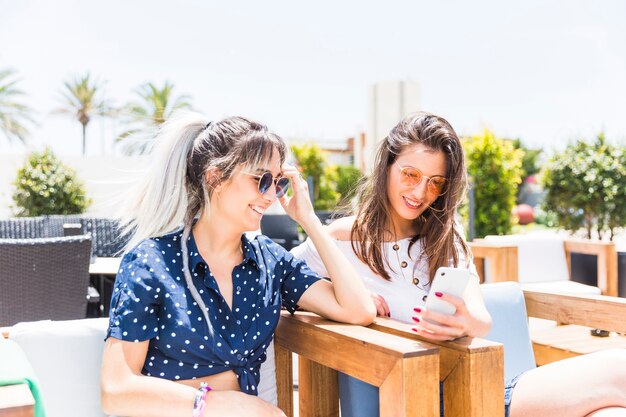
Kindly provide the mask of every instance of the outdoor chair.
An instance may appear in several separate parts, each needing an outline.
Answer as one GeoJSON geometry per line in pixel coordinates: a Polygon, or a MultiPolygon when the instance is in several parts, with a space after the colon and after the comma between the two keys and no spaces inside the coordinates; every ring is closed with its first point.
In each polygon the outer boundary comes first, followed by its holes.
{"type": "Polygon", "coordinates": [[[0,239],[29,239],[46,237],[45,226],[46,222],[44,217],[18,217],[16,218],[4,219],[0,220],[0,239]]]}
{"type": "Polygon", "coordinates": [[[614,243],[598,241],[574,239],[565,239],[559,236],[545,235],[507,235],[505,236],[491,236],[469,243],[475,258],[475,262],[481,279],[485,282],[518,281],[526,288],[530,288],[579,294],[600,294],[618,296],[617,255],[614,243]],[[597,256],[597,269],[595,277],[580,277],[581,274],[572,273],[572,253],[597,256]],[[571,279],[573,275],[587,283],[576,282],[571,279]]]}
{"type": "Polygon", "coordinates": [[[335,220],[346,216],[347,214],[346,212],[340,211],[315,211],[316,216],[321,220],[322,224],[327,225],[331,223],[335,220]]]}
{"type": "Polygon", "coordinates": [[[45,237],[57,237],[66,236],[64,229],[65,224],[80,224],[83,217],[84,216],[76,214],[78,215],[51,215],[45,216],[45,237]]]}
{"type": "Polygon", "coordinates": [[[265,214],[261,219],[260,225],[262,234],[267,236],[277,243],[281,245],[288,251],[301,243],[298,231],[298,224],[286,214],[265,214]]]}
{"type": "MultiPolygon", "coordinates": [[[[439,366],[438,349],[430,345],[382,333],[360,326],[342,324],[322,319],[314,314],[299,312],[293,315],[283,311],[275,337],[275,352],[268,350],[268,358],[261,369],[260,397],[277,405],[290,417],[294,412],[291,352],[299,354],[299,417],[319,416],[338,417],[337,370],[356,376],[381,387],[380,401],[384,408],[381,416],[439,416],[439,366]]],[[[55,322],[51,321],[20,323],[5,331],[3,335],[21,349],[33,368],[48,417],[80,416],[85,417],[101,417],[99,373],[107,320],[102,318],[55,322]]],[[[34,401],[27,384],[0,387],[0,413],[3,417],[32,416],[34,401]]]]}
{"type": "Polygon", "coordinates": [[[0,326],[9,326],[18,322],[47,319],[59,320],[84,318],[86,313],[89,279],[89,271],[91,240],[88,235],[69,237],[30,239],[0,239],[0,326]]]}
{"type": "MultiPolygon", "coordinates": [[[[493,318],[493,327],[485,339],[467,337],[447,342],[428,342],[440,348],[440,379],[443,385],[443,402],[446,417],[477,417],[502,416],[504,404],[503,395],[504,377],[510,378],[522,372],[553,361],[605,349],[626,348],[626,337],[617,333],[626,333],[626,324],[623,319],[626,315],[626,299],[608,296],[563,294],[542,290],[524,289],[516,282],[504,282],[492,284],[483,284],[481,288],[486,306],[493,318]],[[534,318],[557,320],[567,325],[558,327],[565,331],[562,337],[544,332],[539,340],[534,340],[526,320],[534,318]],[[589,327],[598,327],[613,331],[609,337],[595,337],[590,334],[589,327]]],[[[424,340],[411,331],[413,325],[378,316],[370,328],[396,335],[412,340],[424,340]]],[[[345,398],[342,389],[342,401],[347,400],[352,404],[358,404],[359,398],[345,398]]],[[[357,413],[344,416],[368,417],[367,413],[357,413]]]]}
{"type": "Polygon", "coordinates": [[[121,256],[124,247],[128,241],[128,237],[123,235],[120,229],[118,220],[110,218],[90,218],[86,217],[79,219],[82,226],[83,233],[92,235],[92,255],[98,257],[116,257],[121,256]]]}

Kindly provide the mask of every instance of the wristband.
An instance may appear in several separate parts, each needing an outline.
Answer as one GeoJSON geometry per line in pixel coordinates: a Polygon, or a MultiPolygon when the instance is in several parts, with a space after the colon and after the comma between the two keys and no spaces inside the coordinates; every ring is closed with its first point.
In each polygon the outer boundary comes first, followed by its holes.
{"type": "Polygon", "coordinates": [[[205,406],[205,399],[207,394],[211,389],[206,382],[202,382],[196,393],[194,401],[192,417],[203,417],[203,413],[205,406]]]}

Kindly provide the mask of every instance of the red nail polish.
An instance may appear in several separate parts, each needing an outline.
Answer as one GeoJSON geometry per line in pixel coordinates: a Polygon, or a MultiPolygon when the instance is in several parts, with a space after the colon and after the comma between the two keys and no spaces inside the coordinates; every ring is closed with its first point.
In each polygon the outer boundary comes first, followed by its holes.
{"type": "Polygon", "coordinates": [[[418,313],[422,312],[421,311],[421,308],[417,307],[413,309],[415,310],[414,311],[418,313]]]}
{"type": "Polygon", "coordinates": [[[418,332],[419,330],[416,328],[412,328],[412,331],[418,332]]]}
{"type": "Polygon", "coordinates": [[[412,318],[414,321],[419,323],[420,321],[420,319],[416,317],[412,317],[412,318]]]}
{"type": "Polygon", "coordinates": [[[440,297],[442,297],[443,293],[439,292],[435,292],[435,296],[440,297]]]}
{"type": "Polygon", "coordinates": [[[387,317],[390,317],[390,313],[391,312],[387,313],[387,317]]]}

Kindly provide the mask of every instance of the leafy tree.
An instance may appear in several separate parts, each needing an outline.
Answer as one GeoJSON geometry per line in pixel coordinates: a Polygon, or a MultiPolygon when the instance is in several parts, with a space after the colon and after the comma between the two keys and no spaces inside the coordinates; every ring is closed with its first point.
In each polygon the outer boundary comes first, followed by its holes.
{"type": "Polygon", "coordinates": [[[514,139],[512,142],[515,149],[520,149],[524,152],[522,159],[522,170],[521,177],[524,178],[537,173],[540,171],[540,157],[543,151],[542,149],[538,149],[528,148],[524,145],[520,139],[514,139]]]}
{"type": "Polygon", "coordinates": [[[91,74],[87,73],[85,75],[76,77],[64,82],[64,90],[61,92],[62,96],[63,106],[55,110],[56,113],[60,113],[73,115],[82,127],[82,154],[85,155],[86,147],[86,128],[94,116],[107,116],[112,115],[114,111],[102,96],[102,92],[104,84],[96,79],[91,79],[91,74]]]}
{"type": "Polygon", "coordinates": [[[170,118],[175,111],[182,109],[191,109],[192,107],[189,101],[190,97],[186,95],[182,95],[177,97],[173,95],[174,85],[167,81],[161,87],[149,82],[138,87],[135,92],[139,100],[127,104],[122,111],[125,118],[125,124],[130,127],[120,135],[116,140],[126,142],[126,151],[129,153],[145,153],[149,148],[150,144],[147,137],[140,134],[143,133],[149,133],[153,128],[157,127],[170,118]]]}
{"type": "Polygon", "coordinates": [[[511,141],[497,138],[493,132],[486,130],[482,134],[463,139],[468,169],[474,191],[475,203],[475,237],[482,237],[492,234],[500,235],[510,233],[513,223],[511,212],[516,202],[517,188],[521,181],[521,169],[523,150],[515,149],[511,141]]]}
{"type": "Polygon", "coordinates": [[[326,159],[321,148],[314,144],[305,144],[299,145],[295,144],[290,146],[291,151],[296,159],[298,165],[302,171],[302,175],[306,178],[311,177],[313,181],[313,193],[312,191],[314,207],[320,197],[321,180],[324,173],[324,167],[326,163],[326,159]]]}
{"type": "Polygon", "coordinates": [[[354,197],[359,183],[364,177],[362,171],[352,165],[336,165],[337,173],[336,190],[340,196],[340,205],[346,204],[354,197]]]}
{"type": "Polygon", "coordinates": [[[16,73],[11,69],[2,69],[0,72],[0,131],[6,138],[9,141],[17,140],[25,144],[29,133],[28,125],[35,123],[32,115],[34,112],[31,108],[19,102],[19,97],[25,94],[17,88],[17,84],[20,80],[15,78],[16,73]]]}
{"type": "Polygon", "coordinates": [[[615,146],[606,142],[604,134],[600,133],[594,142],[579,140],[571,144],[561,153],[555,154],[545,167],[542,177],[542,183],[547,192],[544,202],[544,208],[555,215],[559,226],[572,232],[584,228],[588,238],[592,238],[594,230],[601,239],[607,231],[612,241],[616,228],[626,226],[626,205],[623,204],[626,199],[626,149],[622,146],[615,146]]]}
{"type": "Polygon", "coordinates": [[[46,148],[43,152],[33,152],[28,156],[24,166],[18,170],[17,177],[13,184],[16,188],[13,197],[17,216],[35,216],[57,214],[79,214],[85,211],[91,202],[86,196],[86,192],[83,184],[77,178],[75,171],[64,164],[56,157],[50,149],[46,148]]]}
{"type": "Polygon", "coordinates": [[[313,205],[316,210],[334,210],[338,204],[342,205],[347,202],[354,196],[356,185],[363,176],[362,172],[355,167],[350,165],[328,165],[324,153],[316,144],[309,144],[299,145],[291,145],[291,150],[305,178],[311,177],[313,182],[313,205]]]}

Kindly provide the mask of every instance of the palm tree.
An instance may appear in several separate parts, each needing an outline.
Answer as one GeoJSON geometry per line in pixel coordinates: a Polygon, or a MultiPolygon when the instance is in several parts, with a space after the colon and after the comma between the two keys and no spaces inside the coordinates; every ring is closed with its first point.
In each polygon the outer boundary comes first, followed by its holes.
{"type": "Polygon", "coordinates": [[[35,112],[32,109],[16,100],[19,96],[25,95],[22,91],[16,88],[19,79],[12,78],[16,73],[11,69],[2,69],[0,72],[0,132],[10,141],[17,140],[24,144],[27,142],[27,137],[29,133],[27,125],[34,124],[34,120],[31,115],[35,112]]]}
{"type": "Polygon", "coordinates": [[[174,85],[167,80],[161,88],[150,82],[144,84],[138,87],[134,92],[141,100],[138,102],[132,102],[126,105],[123,111],[126,117],[126,124],[131,126],[117,138],[117,141],[125,140],[126,144],[125,152],[132,153],[145,153],[149,148],[150,144],[145,134],[149,133],[151,129],[157,127],[169,119],[174,112],[181,109],[191,109],[192,107],[189,101],[190,97],[186,95],[181,95],[176,98],[173,94],[174,85]],[[143,131],[144,135],[140,135],[143,131]]]}
{"type": "Polygon", "coordinates": [[[112,114],[112,110],[106,100],[99,94],[104,84],[97,80],[91,80],[91,75],[87,72],[84,76],[75,78],[64,82],[65,89],[61,93],[64,106],[55,110],[56,113],[72,114],[77,119],[82,126],[82,154],[85,155],[86,145],[86,127],[94,116],[108,116],[112,114]]]}

